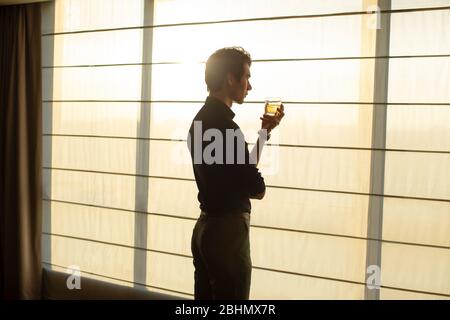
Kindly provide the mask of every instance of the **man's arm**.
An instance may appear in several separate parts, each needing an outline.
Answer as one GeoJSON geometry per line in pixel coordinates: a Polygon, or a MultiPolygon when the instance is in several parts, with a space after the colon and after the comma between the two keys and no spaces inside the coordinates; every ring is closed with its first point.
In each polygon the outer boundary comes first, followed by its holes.
{"type": "MultiPolygon", "coordinates": [[[[250,162],[240,167],[244,170],[241,172],[243,177],[246,182],[246,188],[251,199],[257,199],[261,200],[265,194],[265,185],[264,180],[254,162],[256,162],[256,158],[253,160],[248,152],[246,147],[247,158],[250,162]]],[[[256,146],[255,147],[253,150],[255,150],[256,146]]],[[[254,156],[256,157],[256,153],[254,156]]]]}
{"type": "Polygon", "coordinates": [[[264,197],[266,188],[264,180],[259,171],[254,165],[250,164],[247,168],[247,172],[248,176],[247,177],[248,185],[249,198],[261,200],[264,197]]]}
{"type": "Polygon", "coordinates": [[[269,140],[270,136],[270,134],[267,129],[261,129],[258,133],[258,138],[250,154],[250,160],[252,164],[258,165],[260,158],[265,142],[269,140]]]}
{"type": "MultiPolygon", "coordinates": [[[[257,166],[259,162],[263,147],[265,143],[270,137],[266,129],[263,129],[258,132],[259,135],[257,141],[254,146],[250,154],[250,158],[251,162],[257,166]]],[[[253,195],[250,196],[251,199],[256,199],[260,200],[264,198],[265,194],[265,188],[264,191],[260,193],[253,195]]]]}
{"type": "MultiPolygon", "coordinates": [[[[258,165],[260,158],[265,142],[270,139],[270,131],[279,125],[280,121],[284,116],[284,107],[282,104],[274,116],[269,116],[265,115],[259,119],[263,120],[262,121],[261,129],[258,133],[259,135],[256,143],[251,152],[249,156],[252,164],[255,164],[255,168],[258,165]]],[[[265,186],[263,191],[249,196],[253,199],[257,199],[261,200],[264,197],[265,193],[265,186]]]]}

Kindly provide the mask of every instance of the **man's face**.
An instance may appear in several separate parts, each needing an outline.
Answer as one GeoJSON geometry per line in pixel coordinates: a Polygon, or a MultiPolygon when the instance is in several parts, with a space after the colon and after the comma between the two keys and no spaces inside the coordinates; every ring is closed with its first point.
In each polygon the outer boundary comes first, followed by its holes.
{"type": "Polygon", "coordinates": [[[246,62],[244,65],[244,71],[242,76],[241,79],[237,80],[233,78],[232,85],[231,83],[230,90],[232,100],[238,103],[238,104],[242,104],[249,91],[252,89],[249,79],[251,75],[250,72],[250,68],[249,66],[246,62]]]}

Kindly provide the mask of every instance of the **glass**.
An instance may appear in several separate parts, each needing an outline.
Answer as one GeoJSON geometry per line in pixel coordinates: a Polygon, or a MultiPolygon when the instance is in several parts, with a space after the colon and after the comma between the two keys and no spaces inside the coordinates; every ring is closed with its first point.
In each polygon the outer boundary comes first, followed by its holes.
{"type": "Polygon", "coordinates": [[[281,98],[277,97],[271,97],[265,99],[265,115],[274,116],[276,116],[275,115],[282,103],[281,98]]]}

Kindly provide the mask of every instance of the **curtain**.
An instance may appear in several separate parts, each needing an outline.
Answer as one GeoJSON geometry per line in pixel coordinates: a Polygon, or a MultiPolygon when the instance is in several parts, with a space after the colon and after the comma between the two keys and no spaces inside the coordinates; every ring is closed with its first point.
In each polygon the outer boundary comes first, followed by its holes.
{"type": "Polygon", "coordinates": [[[42,267],[41,263],[42,213],[42,129],[41,58],[41,17],[39,4],[21,5],[0,7],[0,29],[2,33],[0,40],[1,60],[0,139],[1,143],[0,212],[1,221],[0,228],[0,288],[2,298],[11,299],[39,299],[41,295],[41,285],[42,267]]]}
{"type": "Polygon", "coordinates": [[[189,154],[184,141],[191,121],[207,95],[204,79],[204,61],[219,47],[241,45],[252,54],[252,89],[243,105],[234,105],[235,118],[250,143],[255,141],[265,96],[282,96],[287,114],[263,151],[260,166],[268,186],[264,200],[252,202],[250,238],[253,269],[250,299],[449,299],[450,295],[450,107],[449,85],[450,73],[450,1],[303,0],[156,1],[57,1],[44,11],[43,47],[44,115],[44,198],[43,261],[46,267],[61,271],[77,265],[84,276],[165,293],[192,298],[194,277],[189,239],[199,211],[189,154]],[[380,268],[378,288],[371,289],[373,268],[380,268]]]}

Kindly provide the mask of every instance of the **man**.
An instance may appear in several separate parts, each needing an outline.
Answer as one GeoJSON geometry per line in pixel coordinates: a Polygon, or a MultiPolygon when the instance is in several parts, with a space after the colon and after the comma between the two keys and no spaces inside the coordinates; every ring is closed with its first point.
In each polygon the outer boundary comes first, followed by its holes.
{"type": "Polygon", "coordinates": [[[249,81],[251,61],[250,55],[240,47],[219,49],[210,56],[206,64],[205,79],[209,93],[205,103],[195,117],[189,130],[188,145],[193,163],[194,174],[199,192],[198,196],[201,212],[193,231],[191,246],[195,271],[195,299],[249,299],[252,266],[250,254],[249,234],[251,205],[250,198],[261,199],[265,196],[265,181],[256,167],[263,146],[271,130],[277,126],[284,114],[282,105],[275,116],[263,115],[259,139],[250,155],[244,137],[238,126],[233,120],[234,114],[231,109],[233,101],[241,104],[252,87],[249,81]]]}

